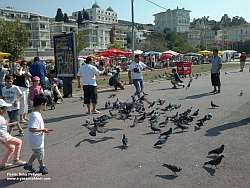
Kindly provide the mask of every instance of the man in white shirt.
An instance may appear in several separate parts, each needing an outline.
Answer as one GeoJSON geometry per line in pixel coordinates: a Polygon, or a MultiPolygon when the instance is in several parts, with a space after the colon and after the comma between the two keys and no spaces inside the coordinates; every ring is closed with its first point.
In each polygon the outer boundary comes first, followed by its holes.
{"type": "Polygon", "coordinates": [[[147,65],[140,61],[140,59],[139,55],[135,55],[135,62],[132,62],[129,66],[129,73],[128,71],[129,82],[134,84],[136,91],[136,93],[134,93],[140,97],[140,95],[142,92],[145,96],[146,92],[145,94],[143,90],[144,89],[143,76],[142,71],[146,68],[152,71],[153,69],[147,66],[147,65]]]}
{"type": "Polygon", "coordinates": [[[103,71],[99,71],[95,66],[91,65],[92,60],[91,57],[87,57],[85,63],[87,64],[82,65],[79,70],[77,75],[78,83],[78,88],[81,88],[81,84],[80,79],[82,79],[83,88],[84,94],[84,104],[88,105],[87,106],[87,114],[93,113],[96,114],[100,113],[100,112],[96,110],[97,98],[97,90],[96,75],[99,75],[104,73],[105,72],[105,68],[103,71]],[[92,111],[91,108],[91,102],[92,104],[92,111]]]}

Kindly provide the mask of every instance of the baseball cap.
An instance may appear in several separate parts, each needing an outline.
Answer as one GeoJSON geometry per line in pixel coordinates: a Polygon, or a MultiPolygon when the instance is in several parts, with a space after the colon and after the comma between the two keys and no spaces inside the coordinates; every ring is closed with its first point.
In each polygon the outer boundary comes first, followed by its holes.
{"type": "Polygon", "coordinates": [[[9,107],[13,105],[9,103],[7,103],[2,99],[0,99],[0,107],[9,107]]]}
{"type": "Polygon", "coordinates": [[[37,76],[36,76],[32,78],[34,79],[32,80],[36,81],[40,81],[40,78],[37,76]]]}

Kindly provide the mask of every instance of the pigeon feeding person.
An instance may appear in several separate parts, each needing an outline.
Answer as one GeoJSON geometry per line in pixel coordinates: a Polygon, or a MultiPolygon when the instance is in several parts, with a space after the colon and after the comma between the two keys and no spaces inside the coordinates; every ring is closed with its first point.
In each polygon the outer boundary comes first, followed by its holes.
{"type": "Polygon", "coordinates": [[[177,89],[177,86],[180,86],[184,88],[185,86],[183,83],[183,82],[180,77],[175,68],[173,68],[172,71],[171,78],[171,82],[173,86],[173,89],[177,89]]]}

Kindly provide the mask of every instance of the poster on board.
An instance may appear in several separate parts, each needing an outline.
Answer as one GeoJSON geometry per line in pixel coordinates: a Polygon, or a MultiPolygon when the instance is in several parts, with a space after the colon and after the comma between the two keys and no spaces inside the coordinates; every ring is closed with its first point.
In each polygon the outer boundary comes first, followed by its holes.
{"type": "Polygon", "coordinates": [[[76,76],[78,66],[77,65],[78,62],[77,61],[76,44],[75,33],[71,32],[73,33],[71,33],[56,35],[53,37],[54,45],[54,46],[55,66],[57,74],[57,77],[72,77],[72,78],[76,76]]]}

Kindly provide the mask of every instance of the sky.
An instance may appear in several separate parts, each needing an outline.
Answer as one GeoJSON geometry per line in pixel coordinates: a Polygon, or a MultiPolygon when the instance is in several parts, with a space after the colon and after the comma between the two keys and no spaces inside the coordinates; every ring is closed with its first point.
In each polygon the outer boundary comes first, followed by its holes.
{"type": "MultiPolygon", "coordinates": [[[[54,17],[56,13],[57,8],[61,8],[63,12],[69,15],[78,10],[91,8],[92,4],[96,2],[100,7],[105,9],[110,6],[116,11],[118,15],[118,19],[127,20],[131,20],[131,0],[0,0],[0,7],[2,8],[7,6],[11,6],[18,10],[23,10],[32,12],[40,14],[45,16],[54,17]]],[[[211,20],[212,19],[219,20],[226,13],[231,17],[236,16],[240,16],[245,17],[246,21],[250,22],[250,13],[249,15],[250,0],[184,0],[149,0],[158,4],[163,7],[167,9],[174,9],[178,6],[179,8],[183,8],[193,11],[189,14],[191,15],[191,19],[205,16],[209,16],[211,20]]],[[[150,3],[146,0],[134,0],[135,22],[142,23],[154,23],[154,18],[153,14],[160,12],[165,11],[164,9],[156,6],[150,3]]]]}

